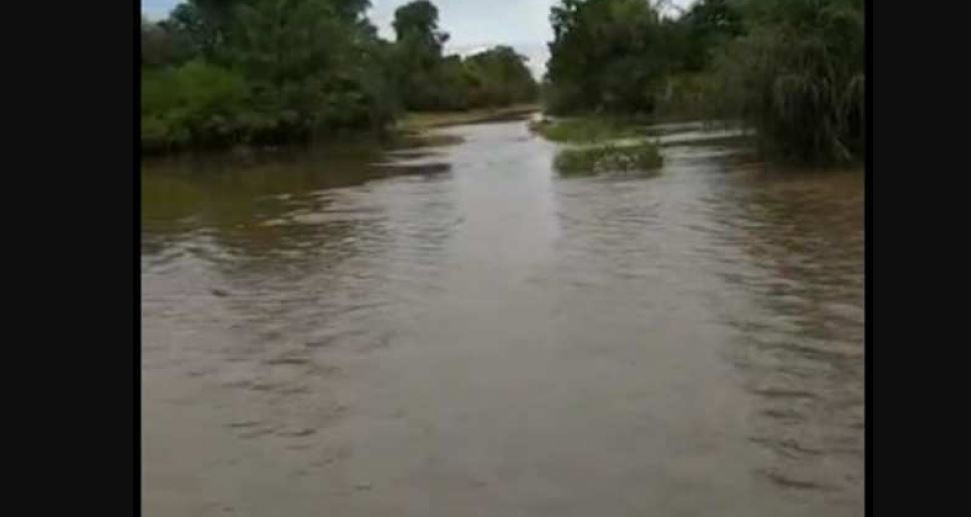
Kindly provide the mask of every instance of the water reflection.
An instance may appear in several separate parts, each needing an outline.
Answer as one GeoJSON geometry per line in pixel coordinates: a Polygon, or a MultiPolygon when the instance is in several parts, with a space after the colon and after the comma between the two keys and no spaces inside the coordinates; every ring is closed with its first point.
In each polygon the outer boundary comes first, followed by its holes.
{"type": "MultiPolygon", "coordinates": [[[[382,165],[373,153],[333,155],[311,152],[277,156],[162,161],[146,164],[142,172],[142,266],[143,374],[148,422],[159,422],[153,414],[172,422],[163,405],[167,401],[185,410],[203,405],[213,428],[265,450],[272,450],[293,468],[289,472],[297,476],[347,457],[351,450],[318,435],[341,420],[352,404],[334,388],[346,376],[339,354],[355,355],[386,346],[393,333],[383,319],[383,308],[394,302],[392,293],[405,291],[393,285],[435,275],[433,271],[419,271],[441,247],[455,218],[445,190],[435,187],[424,197],[413,193],[439,184],[451,167],[434,159],[382,165]],[[388,266],[389,258],[410,263],[404,278],[388,266]]],[[[222,451],[223,476],[230,480],[247,471],[232,466],[250,463],[246,446],[215,445],[200,438],[199,446],[222,451]]],[[[145,455],[154,465],[173,465],[155,457],[156,449],[172,446],[147,430],[145,455]]],[[[191,441],[179,441],[180,457],[207,456],[191,441]]],[[[151,482],[164,487],[166,466],[145,473],[151,482]]],[[[174,513],[188,512],[177,501],[159,501],[160,508],[175,505],[174,513]]]]}
{"type": "Polygon", "coordinates": [[[742,252],[738,259],[723,263],[718,270],[727,285],[729,295],[747,300],[723,305],[725,320],[734,330],[730,358],[743,374],[745,389],[756,397],[757,406],[749,439],[770,453],[759,472],[771,482],[789,489],[826,491],[828,496],[858,508],[863,479],[863,315],[863,177],[859,171],[836,172],[774,171],[754,168],[734,174],[711,202],[719,215],[717,240],[742,252]]]}

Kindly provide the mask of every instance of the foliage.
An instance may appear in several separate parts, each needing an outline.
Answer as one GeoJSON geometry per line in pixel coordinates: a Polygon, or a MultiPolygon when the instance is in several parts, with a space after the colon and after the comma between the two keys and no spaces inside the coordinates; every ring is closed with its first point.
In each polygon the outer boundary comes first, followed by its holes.
{"type": "Polygon", "coordinates": [[[416,0],[398,7],[393,23],[395,42],[383,41],[365,15],[369,0],[189,0],[178,5],[166,21],[141,23],[142,103],[142,138],[145,149],[304,141],[319,135],[366,130],[382,135],[403,110],[438,111],[505,107],[534,101],[541,94],[547,110],[555,114],[584,114],[583,119],[538,127],[550,139],[565,141],[595,141],[622,135],[628,129],[618,120],[699,117],[740,119],[757,128],[765,150],[788,160],[825,163],[853,161],[864,153],[864,21],[862,0],[700,0],[678,15],[668,16],[664,0],[560,0],[549,13],[554,35],[549,47],[551,54],[541,88],[526,67],[526,58],[503,45],[466,57],[442,54],[449,37],[439,26],[438,10],[430,0],[416,0]]]}
{"type": "Polygon", "coordinates": [[[404,107],[410,110],[424,111],[433,110],[457,110],[496,106],[507,106],[515,103],[534,101],[538,95],[538,86],[525,64],[526,58],[507,46],[498,46],[463,59],[458,55],[442,56],[442,50],[450,35],[439,29],[437,7],[425,0],[417,0],[396,9],[393,25],[397,37],[395,48],[396,73],[404,107]]]}
{"type": "Polygon", "coordinates": [[[467,107],[501,106],[534,101],[538,97],[539,87],[525,63],[527,58],[515,52],[513,48],[506,46],[497,46],[493,48],[468,57],[464,62],[471,85],[468,95],[467,107]]]}
{"type": "Polygon", "coordinates": [[[248,93],[248,87],[242,76],[217,66],[198,61],[192,61],[176,68],[143,73],[141,114],[143,143],[150,149],[159,149],[186,144],[191,141],[213,145],[239,140],[243,122],[239,114],[244,108],[248,93]]]}
{"type": "Polygon", "coordinates": [[[447,33],[439,30],[438,23],[439,14],[436,5],[426,0],[415,0],[396,9],[392,25],[399,43],[406,44],[413,49],[417,49],[425,53],[421,57],[427,60],[424,64],[431,65],[434,58],[441,56],[443,44],[450,38],[447,33]]]}
{"type": "Polygon", "coordinates": [[[611,112],[653,112],[656,93],[660,87],[660,81],[670,64],[670,56],[662,52],[662,24],[656,8],[645,0],[562,0],[560,4],[553,7],[550,18],[555,38],[549,45],[551,55],[547,68],[549,98],[548,107],[552,113],[564,113],[593,110],[611,112]]]}
{"type": "Polygon", "coordinates": [[[185,42],[180,40],[163,24],[152,23],[142,18],[140,39],[141,47],[141,62],[144,67],[156,67],[176,64],[189,54],[185,42]]]}
{"type": "Polygon", "coordinates": [[[162,23],[163,27],[171,33],[176,34],[194,56],[200,56],[210,61],[216,59],[230,29],[234,10],[239,6],[248,3],[247,0],[190,0],[178,4],[173,10],[168,19],[162,23]]]}
{"type": "Polygon", "coordinates": [[[396,42],[394,47],[395,65],[395,72],[405,108],[413,110],[428,110],[448,104],[440,80],[442,74],[442,47],[448,38],[448,34],[438,29],[438,10],[432,3],[425,0],[417,0],[399,7],[395,12],[393,24],[396,35],[396,42]]]}
{"type": "Polygon", "coordinates": [[[370,26],[351,16],[348,5],[359,7],[364,3],[352,4],[330,0],[257,0],[239,8],[226,59],[244,72],[253,84],[253,102],[259,112],[271,122],[259,139],[304,138],[315,133],[332,131],[336,128],[379,127],[390,118],[395,105],[378,98],[387,89],[390,78],[382,70],[382,50],[375,40],[370,26]]]}
{"type": "Polygon", "coordinates": [[[316,134],[365,128],[380,132],[391,123],[398,108],[387,67],[387,50],[363,15],[370,2],[363,0],[192,0],[179,5],[167,20],[154,24],[143,24],[143,41],[168,43],[143,48],[142,141],[145,149],[167,149],[189,145],[198,146],[227,145],[237,143],[281,143],[307,139],[316,134]],[[180,50],[179,59],[163,51],[171,46],[180,50]],[[218,76],[232,81],[215,81],[218,76]]]}
{"type": "Polygon", "coordinates": [[[791,161],[819,164],[852,162],[862,156],[864,145],[864,108],[865,98],[863,9],[861,0],[764,0],[747,5],[752,27],[747,35],[727,45],[715,65],[717,97],[722,116],[742,119],[756,127],[767,152],[791,161]]]}
{"type": "Polygon", "coordinates": [[[703,0],[694,3],[688,11],[674,24],[684,33],[682,64],[685,71],[696,72],[702,71],[710,62],[713,51],[719,48],[732,39],[744,33],[742,15],[732,4],[731,0],[703,0]]]}
{"type": "Polygon", "coordinates": [[[566,149],[559,152],[554,161],[554,167],[563,174],[574,174],[612,172],[643,171],[651,170],[660,167],[663,161],[656,145],[648,141],[637,145],[621,146],[606,144],[576,149],[566,149]]]}
{"type": "Polygon", "coordinates": [[[633,137],[638,136],[638,131],[630,125],[614,119],[587,117],[580,118],[562,119],[551,122],[542,122],[531,127],[545,138],[557,142],[583,143],[633,137]]]}
{"type": "Polygon", "coordinates": [[[683,71],[685,72],[673,73],[666,78],[665,87],[659,98],[653,117],[654,122],[681,120],[693,120],[704,119],[712,114],[712,96],[714,92],[710,75],[707,71],[695,72],[683,71]]]}
{"type": "Polygon", "coordinates": [[[550,10],[555,39],[549,44],[551,55],[542,89],[546,109],[554,114],[591,113],[671,119],[690,117],[741,119],[758,130],[765,151],[787,160],[822,164],[857,160],[864,152],[864,21],[862,0],[700,0],[677,16],[660,16],[660,4],[644,0],[562,0],[550,10]]]}
{"type": "Polygon", "coordinates": [[[522,58],[509,47],[498,47],[464,60],[458,56],[441,56],[448,35],[438,28],[438,10],[431,2],[419,0],[400,7],[393,23],[398,37],[394,43],[382,40],[365,16],[369,0],[189,0],[176,6],[169,18],[157,23],[142,21],[142,142],[146,150],[163,150],[189,146],[209,146],[242,143],[275,144],[309,140],[317,136],[365,130],[383,135],[404,108],[416,110],[461,110],[476,107],[504,106],[535,99],[538,89],[522,58]]]}

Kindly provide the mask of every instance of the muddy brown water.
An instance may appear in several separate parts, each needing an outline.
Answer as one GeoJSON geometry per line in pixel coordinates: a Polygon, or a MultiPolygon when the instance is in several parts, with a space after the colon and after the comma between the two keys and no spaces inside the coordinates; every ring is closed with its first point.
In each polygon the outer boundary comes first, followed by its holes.
{"type": "Polygon", "coordinates": [[[556,145],[530,135],[523,120],[446,128],[439,145],[386,152],[346,153],[306,152],[256,158],[146,162],[142,171],[142,506],[148,516],[242,515],[251,516],[854,516],[863,514],[863,275],[863,174],[859,171],[780,171],[755,161],[738,142],[721,143],[691,125],[666,128],[676,144],[664,146],[665,165],[659,174],[562,178],[551,168],[556,145]]]}

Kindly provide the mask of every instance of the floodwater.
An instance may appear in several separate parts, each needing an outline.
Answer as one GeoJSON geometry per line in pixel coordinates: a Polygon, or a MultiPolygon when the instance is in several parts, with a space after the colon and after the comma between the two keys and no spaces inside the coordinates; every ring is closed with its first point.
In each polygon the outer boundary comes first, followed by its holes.
{"type": "Polygon", "coordinates": [[[863,172],[781,171],[754,161],[742,143],[705,139],[704,131],[691,125],[666,127],[665,166],[656,174],[561,178],[551,167],[557,146],[529,134],[524,120],[447,128],[436,145],[378,153],[309,152],[215,160],[145,163],[142,173],[142,506],[147,516],[745,516],[855,516],[863,514],[864,417],[863,172]]]}

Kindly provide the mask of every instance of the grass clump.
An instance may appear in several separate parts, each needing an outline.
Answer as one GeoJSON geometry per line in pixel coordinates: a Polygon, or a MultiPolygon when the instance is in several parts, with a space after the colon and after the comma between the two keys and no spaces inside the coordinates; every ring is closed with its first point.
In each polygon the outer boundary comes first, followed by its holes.
{"type": "Polygon", "coordinates": [[[553,121],[544,120],[531,124],[531,129],[551,141],[569,143],[584,143],[635,137],[640,135],[637,128],[614,119],[598,118],[573,118],[553,121]]]}
{"type": "Polygon", "coordinates": [[[657,146],[652,143],[646,142],[640,144],[628,146],[619,146],[607,144],[577,149],[567,149],[559,152],[554,161],[554,166],[560,173],[568,175],[585,174],[607,172],[622,172],[654,169],[660,167],[663,162],[657,146]]]}
{"type": "Polygon", "coordinates": [[[796,164],[819,165],[840,165],[859,162],[865,154],[865,41],[863,1],[855,0],[776,0],[759,2],[760,10],[751,14],[755,26],[744,36],[732,41],[717,53],[713,68],[716,106],[721,117],[744,120],[757,129],[762,150],[771,156],[796,164]]]}

